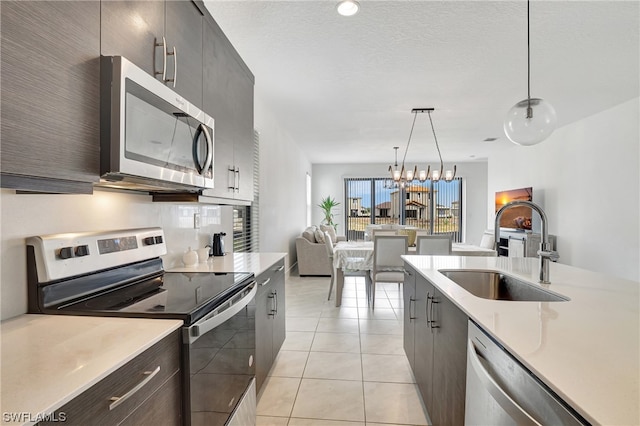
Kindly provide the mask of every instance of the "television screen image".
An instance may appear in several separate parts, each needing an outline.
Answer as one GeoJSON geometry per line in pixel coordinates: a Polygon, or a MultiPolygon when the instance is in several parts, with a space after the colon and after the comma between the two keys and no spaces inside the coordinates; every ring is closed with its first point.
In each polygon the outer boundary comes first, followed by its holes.
{"type": "MultiPolygon", "coordinates": [[[[517,206],[504,211],[500,219],[499,227],[504,228],[523,230],[531,230],[532,224],[532,208],[525,206],[517,206]]],[[[496,212],[506,204],[512,201],[521,200],[528,201],[532,201],[532,187],[524,188],[511,190],[496,192],[495,199],[495,210],[496,212]]]]}

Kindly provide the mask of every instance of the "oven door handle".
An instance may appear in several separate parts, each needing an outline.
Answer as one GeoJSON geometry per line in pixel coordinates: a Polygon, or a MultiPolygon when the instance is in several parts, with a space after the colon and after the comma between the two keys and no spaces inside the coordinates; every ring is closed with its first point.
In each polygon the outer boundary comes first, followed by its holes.
{"type": "Polygon", "coordinates": [[[255,280],[248,284],[245,288],[215,310],[210,314],[191,326],[183,328],[183,339],[186,343],[191,344],[196,341],[199,337],[214,329],[235,315],[248,305],[254,298],[257,292],[257,283],[255,280]],[[219,309],[226,308],[223,310],[219,309]]]}

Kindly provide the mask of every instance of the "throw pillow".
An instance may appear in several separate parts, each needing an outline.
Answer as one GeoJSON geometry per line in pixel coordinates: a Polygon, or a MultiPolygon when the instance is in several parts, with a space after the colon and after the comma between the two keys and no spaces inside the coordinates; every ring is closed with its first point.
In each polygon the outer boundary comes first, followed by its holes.
{"type": "Polygon", "coordinates": [[[314,232],[315,238],[317,243],[325,243],[325,236],[323,232],[319,229],[316,229],[315,234],[314,232]]]}
{"type": "Polygon", "coordinates": [[[307,228],[302,234],[302,236],[308,240],[309,242],[314,243],[316,242],[314,230],[310,228],[307,228]]]}
{"type": "Polygon", "coordinates": [[[335,229],[334,230],[333,226],[327,225],[320,225],[320,230],[324,232],[327,232],[331,238],[331,239],[333,242],[337,241],[335,229]]]}

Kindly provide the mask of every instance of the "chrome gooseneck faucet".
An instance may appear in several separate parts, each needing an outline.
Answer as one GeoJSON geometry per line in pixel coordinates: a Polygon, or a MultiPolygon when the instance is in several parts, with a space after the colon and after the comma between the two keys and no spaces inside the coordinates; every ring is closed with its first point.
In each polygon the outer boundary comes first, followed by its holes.
{"type": "Polygon", "coordinates": [[[545,284],[549,284],[549,260],[556,262],[559,258],[559,254],[555,251],[551,250],[551,245],[549,241],[547,218],[545,213],[540,206],[532,202],[523,200],[521,201],[512,201],[503,206],[496,214],[494,229],[494,240],[495,238],[494,247],[497,253],[500,236],[500,231],[499,224],[502,214],[507,210],[513,207],[520,206],[526,206],[530,207],[537,212],[541,219],[541,225],[542,239],[540,244],[540,248],[537,253],[540,260],[539,281],[545,284]]]}

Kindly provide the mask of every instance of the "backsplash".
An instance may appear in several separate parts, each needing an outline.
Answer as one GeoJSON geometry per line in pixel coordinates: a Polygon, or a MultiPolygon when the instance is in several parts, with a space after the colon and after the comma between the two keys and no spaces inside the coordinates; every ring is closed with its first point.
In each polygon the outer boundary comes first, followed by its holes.
{"type": "Polygon", "coordinates": [[[25,237],[61,233],[111,230],[159,226],[164,230],[168,253],[162,258],[165,268],[181,265],[184,252],[190,247],[196,249],[211,243],[212,233],[226,232],[225,247],[228,252],[232,249],[233,206],[180,203],[153,203],[149,195],[96,189],[93,195],[77,195],[17,194],[10,190],[0,190],[1,232],[0,295],[1,303],[0,318],[4,319],[25,313],[27,304],[25,237]],[[199,214],[200,228],[194,229],[194,214],[199,214]]]}

